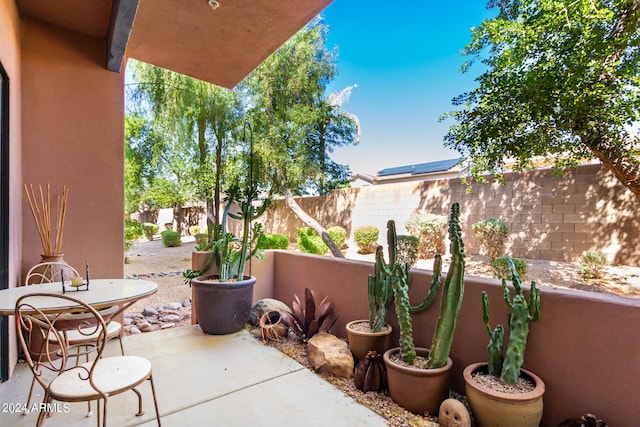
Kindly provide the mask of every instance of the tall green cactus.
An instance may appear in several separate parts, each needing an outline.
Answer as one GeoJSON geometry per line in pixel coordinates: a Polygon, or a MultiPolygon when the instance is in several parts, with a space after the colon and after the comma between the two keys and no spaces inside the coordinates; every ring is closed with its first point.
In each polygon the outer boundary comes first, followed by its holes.
{"type": "MultiPolygon", "coordinates": [[[[395,308],[400,328],[400,355],[405,362],[413,364],[415,360],[415,350],[411,315],[426,309],[432,305],[441,284],[442,261],[441,255],[437,254],[434,263],[434,270],[429,290],[421,302],[415,306],[411,305],[408,294],[410,282],[410,266],[396,262],[397,240],[394,220],[389,220],[387,226],[388,231],[387,235],[389,250],[389,264],[385,264],[381,246],[377,249],[374,275],[369,275],[369,295],[371,308],[372,295],[389,297],[389,289],[393,292],[395,308]]],[[[464,247],[460,236],[459,217],[459,206],[456,202],[452,207],[451,223],[449,229],[451,237],[453,259],[445,282],[441,317],[438,322],[432,348],[437,357],[430,357],[429,367],[436,368],[445,365],[449,353],[457,316],[462,302],[464,270],[464,247]]]]}
{"type": "Polygon", "coordinates": [[[439,255],[434,266],[434,272],[429,291],[422,301],[416,306],[411,306],[408,293],[410,278],[410,266],[397,262],[397,237],[394,220],[389,220],[387,224],[387,235],[389,258],[389,263],[385,263],[382,246],[376,249],[376,262],[374,268],[374,274],[369,276],[369,291],[370,327],[375,331],[374,327],[384,325],[384,316],[393,294],[400,331],[400,351],[402,359],[411,365],[415,360],[415,350],[413,340],[411,314],[421,311],[429,307],[433,302],[440,284],[440,269],[441,263],[439,255]]]}
{"type": "Polygon", "coordinates": [[[465,263],[464,246],[461,235],[461,229],[459,223],[460,208],[458,203],[454,203],[451,208],[451,213],[449,223],[450,250],[452,258],[442,292],[440,316],[437,322],[427,364],[429,368],[439,368],[445,366],[449,355],[458,316],[462,303],[464,291],[464,277],[465,263]]]}
{"type": "Polygon", "coordinates": [[[497,376],[499,371],[501,378],[505,383],[515,385],[520,375],[520,370],[524,362],[524,355],[529,329],[529,322],[538,320],[540,313],[540,293],[534,281],[531,285],[529,301],[524,297],[520,279],[512,259],[507,257],[515,293],[512,301],[511,294],[504,279],[502,281],[505,302],[512,311],[508,316],[509,337],[505,357],[502,361],[502,338],[503,332],[501,324],[492,332],[489,323],[489,313],[488,298],[486,292],[482,292],[483,304],[483,319],[491,338],[488,348],[489,373],[497,376]]]}
{"type": "Polygon", "coordinates": [[[390,279],[384,275],[381,267],[384,263],[383,249],[380,245],[376,251],[376,262],[374,266],[374,274],[368,276],[368,296],[370,316],[369,319],[369,326],[372,332],[380,332],[385,324],[385,318],[387,309],[390,304],[393,293],[390,279]]]}

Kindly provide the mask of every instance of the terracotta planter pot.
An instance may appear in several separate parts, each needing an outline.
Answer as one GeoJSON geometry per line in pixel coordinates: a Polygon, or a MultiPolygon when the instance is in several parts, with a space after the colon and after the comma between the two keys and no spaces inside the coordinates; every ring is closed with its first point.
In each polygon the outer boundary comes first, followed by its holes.
{"type": "Polygon", "coordinates": [[[466,395],[476,420],[480,427],[508,427],[512,426],[527,427],[537,427],[540,423],[543,411],[543,396],[546,386],[540,377],[525,369],[521,369],[521,376],[525,376],[535,384],[534,390],[530,392],[521,394],[511,394],[488,389],[472,379],[472,374],[477,371],[487,369],[487,363],[476,363],[466,367],[463,372],[465,384],[466,395]]]}
{"type": "MultiPolygon", "coordinates": [[[[401,350],[397,347],[384,352],[384,359],[387,370],[389,393],[392,399],[402,407],[414,413],[421,415],[428,413],[434,416],[438,415],[440,405],[449,395],[450,372],[453,364],[452,360],[448,357],[446,366],[435,369],[421,369],[401,366],[391,361],[391,356],[397,353],[401,350]]],[[[429,350],[425,348],[416,348],[416,355],[424,357],[428,357],[429,350]]]]}
{"type": "Polygon", "coordinates": [[[368,320],[355,320],[347,324],[345,329],[348,339],[350,349],[354,357],[356,365],[360,360],[364,359],[369,351],[375,351],[381,355],[387,350],[389,343],[389,338],[392,331],[392,327],[385,324],[386,328],[382,331],[378,332],[364,332],[352,329],[351,326],[360,323],[364,323],[368,326],[368,320]]]}
{"type": "MultiPolygon", "coordinates": [[[[191,270],[198,271],[204,269],[211,259],[213,252],[211,251],[192,251],[192,265],[191,270]]],[[[197,324],[197,314],[195,304],[195,298],[194,293],[192,288],[192,299],[191,324],[197,324]]],[[[215,269],[215,262],[211,262],[210,267],[204,274],[209,273],[214,274],[218,272],[215,269]]]]}
{"type": "Polygon", "coordinates": [[[236,282],[220,282],[214,280],[219,276],[209,275],[199,277],[192,280],[192,293],[197,314],[197,322],[205,333],[215,335],[223,335],[233,333],[242,330],[247,322],[253,298],[253,288],[257,278],[250,276],[244,276],[245,280],[236,282]]]}

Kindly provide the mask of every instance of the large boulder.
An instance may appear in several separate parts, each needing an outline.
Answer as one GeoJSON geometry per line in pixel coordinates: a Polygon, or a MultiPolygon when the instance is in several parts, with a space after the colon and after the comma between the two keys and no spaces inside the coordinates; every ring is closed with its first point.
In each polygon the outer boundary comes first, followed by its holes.
{"type": "Polygon", "coordinates": [[[264,314],[270,311],[278,311],[282,313],[291,313],[290,308],[284,303],[275,299],[267,298],[258,301],[253,305],[249,313],[248,323],[253,326],[259,326],[260,320],[264,314]]]}
{"type": "Polygon", "coordinates": [[[326,332],[320,332],[312,337],[307,344],[307,353],[311,367],[318,372],[323,373],[328,373],[338,377],[349,378],[352,374],[354,367],[354,360],[351,352],[346,342],[326,332]]]}

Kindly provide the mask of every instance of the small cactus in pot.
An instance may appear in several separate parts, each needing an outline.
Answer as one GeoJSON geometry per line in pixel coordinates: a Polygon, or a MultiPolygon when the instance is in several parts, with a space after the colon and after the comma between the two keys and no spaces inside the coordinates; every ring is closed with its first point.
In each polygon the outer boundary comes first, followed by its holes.
{"type": "Polygon", "coordinates": [[[506,353],[503,358],[503,350],[502,346],[504,334],[504,327],[498,324],[492,332],[489,322],[489,305],[487,293],[482,291],[483,320],[490,337],[488,348],[488,373],[502,379],[505,383],[513,385],[517,383],[523,363],[529,329],[529,322],[538,320],[540,313],[540,293],[535,283],[532,281],[528,302],[523,293],[521,280],[512,259],[507,256],[507,260],[511,272],[512,282],[516,294],[511,299],[511,293],[504,279],[502,281],[505,302],[512,311],[508,316],[509,336],[506,353]]]}
{"type": "Polygon", "coordinates": [[[490,338],[487,348],[488,354],[487,363],[474,363],[464,368],[465,393],[478,425],[489,425],[501,427],[509,427],[515,425],[526,427],[535,427],[540,425],[543,411],[543,397],[545,390],[544,381],[534,373],[522,368],[529,330],[529,323],[538,320],[540,313],[540,291],[532,281],[528,300],[524,294],[521,281],[512,258],[506,257],[516,295],[512,295],[504,278],[502,281],[503,299],[511,311],[508,315],[508,336],[506,353],[503,349],[505,330],[502,325],[497,325],[492,331],[489,321],[489,302],[487,293],[483,291],[482,296],[483,321],[490,338]],[[493,378],[500,378],[499,384],[493,378]],[[488,380],[491,386],[485,385],[488,380]]]}

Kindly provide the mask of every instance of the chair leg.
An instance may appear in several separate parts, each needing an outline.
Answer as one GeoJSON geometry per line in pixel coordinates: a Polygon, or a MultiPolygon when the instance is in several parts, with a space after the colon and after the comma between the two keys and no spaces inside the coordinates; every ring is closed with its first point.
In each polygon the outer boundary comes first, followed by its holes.
{"type": "Polygon", "coordinates": [[[152,395],[155,409],[157,421],[158,423],[158,427],[161,427],[161,423],[158,406],[156,395],[155,388],[152,376],[150,373],[149,380],[151,384],[152,395]]]}
{"type": "Polygon", "coordinates": [[[32,379],[31,386],[29,391],[28,398],[26,404],[24,412],[23,410],[23,415],[27,415],[30,411],[30,407],[31,401],[32,396],[36,380],[35,375],[32,379]]]}
{"type": "Polygon", "coordinates": [[[137,416],[141,416],[145,414],[144,413],[142,405],[142,396],[140,392],[137,389],[133,388],[132,391],[137,395],[138,399],[138,413],[134,414],[137,416]]]}
{"type": "MultiPolygon", "coordinates": [[[[40,427],[44,421],[45,416],[48,415],[48,411],[42,410],[45,408],[40,408],[40,410],[38,414],[38,418],[36,423],[36,427],[40,427]]],[[[52,400],[48,392],[45,392],[45,397],[44,395],[43,401],[44,407],[48,407],[52,400]]]]}
{"type": "Polygon", "coordinates": [[[103,420],[102,418],[103,427],[107,427],[107,398],[105,395],[103,398],[103,420]]]}
{"type": "Polygon", "coordinates": [[[122,329],[121,331],[118,335],[118,338],[121,351],[122,356],[126,356],[125,355],[122,338],[124,333],[122,329]]]}

